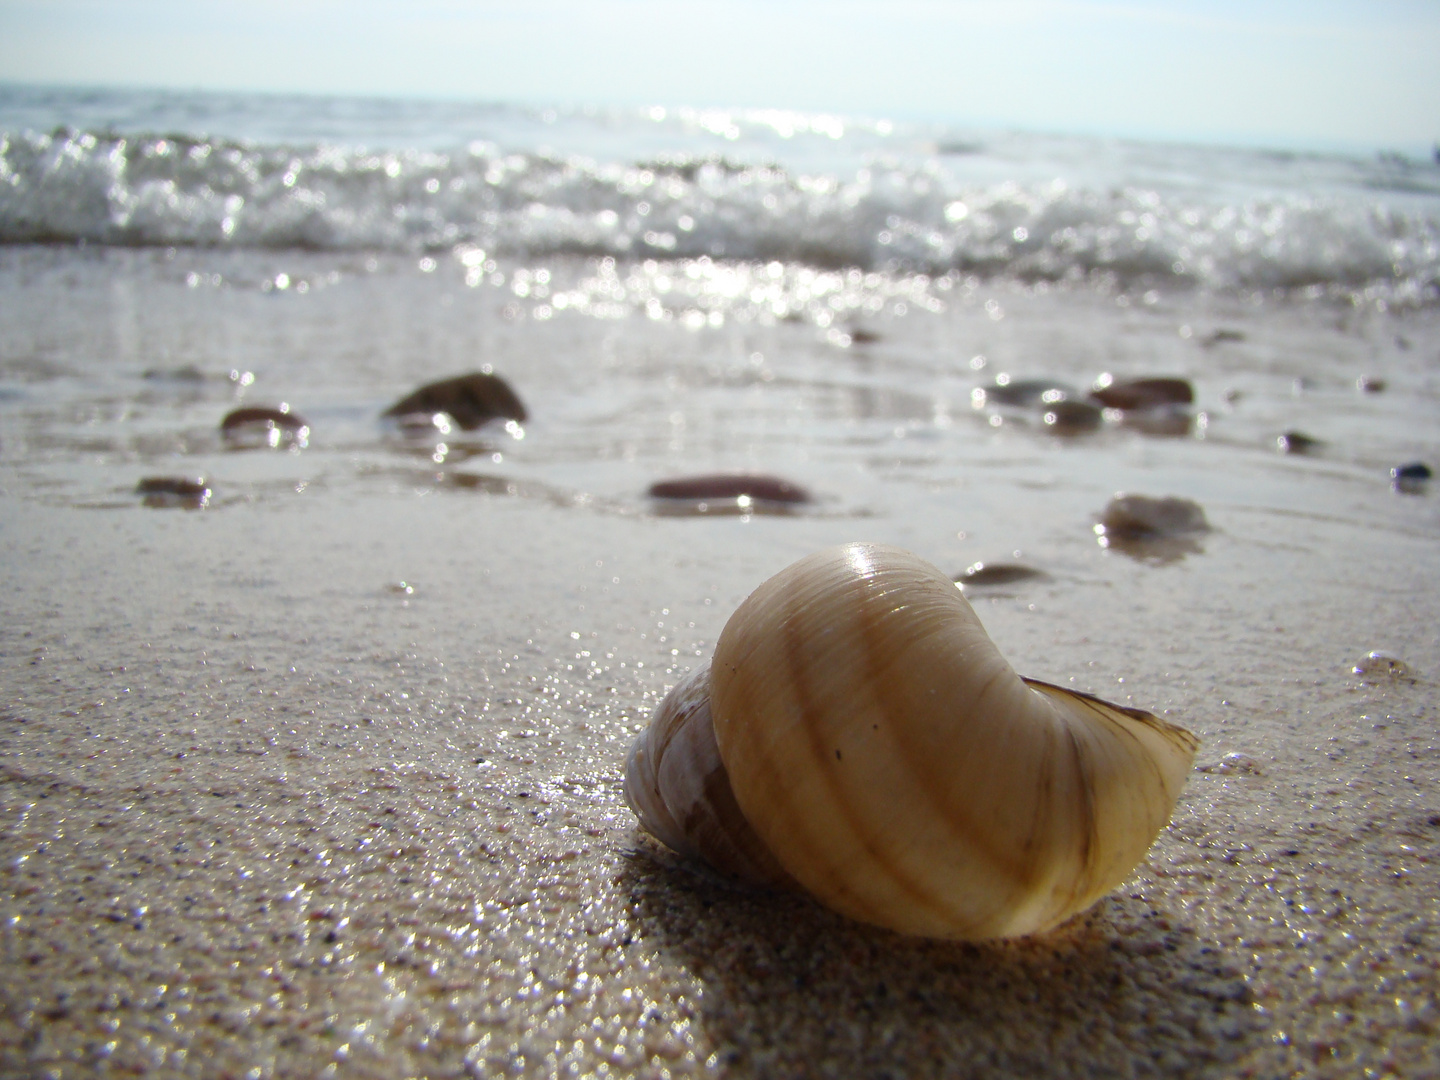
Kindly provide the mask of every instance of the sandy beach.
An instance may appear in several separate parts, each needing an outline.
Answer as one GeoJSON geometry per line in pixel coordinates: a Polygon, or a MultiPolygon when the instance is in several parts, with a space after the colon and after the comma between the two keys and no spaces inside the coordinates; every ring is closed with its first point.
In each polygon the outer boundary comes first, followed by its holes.
{"type": "MultiPolygon", "coordinates": [[[[0,580],[6,614],[0,629],[0,1072],[16,1077],[151,1076],[1416,1077],[1440,1075],[1440,742],[1440,511],[1434,494],[1392,491],[1388,469],[1415,458],[1439,464],[1440,324],[1434,313],[1312,303],[911,280],[857,321],[843,343],[809,322],[539,316],[509,288],[466,286],[461,261],[314,253],[80,252],[11,246],[0,251],[0,580]],[[916,940],[846,921],[797,896],[737,891],[640,833],[620,791],[625,751],[667,688],[708,656],[729,613],[759,582],[806,552],[855,538],[903,545],[954,574],[977,560],[1021,560],[1047,576],[969,595],[988,631],[1019,672],[1151,710],[1193,730],[1203,745],[1171,823],[1126,886],[1050,935],[983,946],[916,940]],[[1189,377],[1198,391],[1194,423],[1172,438],[1114,425],[1074,440],[972,410],[969,392],[1001,370],[1087,381],[1106,371],[1189,377]],[[501,431],[417,448],[385,432],[378,413],[416,384],[484,364],[507,376],[532,412],[521,439],[501,431]],[[793,514],[668,515],[643,495],[655,479],[718,469],[773,471],[815,491],[816,503],[793,514]],[[1119,489],[1196,500],[1212,528],[1176,549],[1128,552],[1097,544],[1094,520],[1119,489]],[[313,439],[299,452],[226,451],[216,429],[231,406],[284,401],[310,419],[313,439]],[[147,508],[134,487],[152,475],[204,475],[214,494],[203,510],[147,508]],[[1296,428],[1325,443],[1312,457],[1276,453],[1275,435],[1296,428]],[[1354,672],[1372,649],[1394,654],[1404,671],[1354,672]]],[[[557,260],[550,288],[599,295],[600,263],[557,260]]]]}

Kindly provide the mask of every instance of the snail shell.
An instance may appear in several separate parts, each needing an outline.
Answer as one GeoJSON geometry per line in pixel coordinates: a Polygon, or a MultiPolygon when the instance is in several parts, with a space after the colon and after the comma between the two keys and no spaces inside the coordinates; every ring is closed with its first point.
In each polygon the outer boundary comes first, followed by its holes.
{"type": "Polygon", "coordinates": [[[994,647],[967,601],[949,578],[908,551],[858,543],[811,554],[764,583],[737,609],[720,636],[712,663],[675,686],[629,753],[624,790],[643,827],[681,854],[698,855],[732,876],[762,884],[802,889],[830,908],[855,919],[911,934],[974,940],[1041,932],[1082,911],[1126,879],[1168,820],[1199,745],[1190,733],[1143,711],[1018,676],[994,647]]]}

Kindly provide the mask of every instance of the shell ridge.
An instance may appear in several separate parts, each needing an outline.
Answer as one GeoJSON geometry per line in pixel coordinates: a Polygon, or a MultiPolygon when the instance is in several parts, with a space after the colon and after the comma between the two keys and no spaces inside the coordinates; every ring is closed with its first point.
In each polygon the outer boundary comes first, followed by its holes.
{"type": "Polygon", "coordinates": [[[1066,894],[1067,903],[1062,906],[1062,911],[1087,892],[1097,869],[1097,855],[1101,846],[1098,830],[1097,794],[1090,771],[1086,767],[1086,752],[1071,725],[1062,725],[1070,752],[1070,758],[1077,782],[1077,807],[1080,824],[1078,849],[1075,853],[1079,864],[1079,870],[1066,894]]]}
{"type": "MultiPolygon", "coordinates": [[[[792,597],[783,625],[785,654],[797,701],[802,711],[802,722],[812,756],[825,767],[820,770],[821,781],[834,807],[853,839],[874,865],[891,870],[891,879],[916,900],[938,911],[932,899],[917,891],[913,884],[894,873],[896,865],[883,857],[883,852],[844,796],[843,783],[830,764],[824,738],[826,725],[815,705],[819,697],[812,683],[801,636],[803,625],[797,613],[803,598],[792,597]]],[[[873,904],[846,884],[844,867],[827,864],[822,868],[833,895],[845,898],[866,921],[879,921],[882,916],[875,911],[873,904]]],[[[862,610],[867,599],[873,599],[876,593],[874,578],[857,573],[851,580],[852,587],[862,594],[862,610]]],[[[869,620],[862,617],[860,621],[862,641],[868,633],[869,620]]],[[[873,660],[872,651],[867,640],[864,652],[867,662],[873,660]]]]}
{"type": "Polygon", "coordinates": [[[1182,752],[1186,766],[1178,781],[1182,786],[1197,739],[1189,732],[1142,710],[1116,705],[1094,695],[1027,678],[1025,682],[1044,699],[1071,740],[1077,742],[1079,730],[1090,731],[1092,747],[1079,762],[1077,775],[1086,789],[1092,814],[1092,844],[1070,891],[1072,906],[1064,910],[1079,910],[1122,882],[1164,826],[1176,796],[1163,762],[1140,735],[1140,729],[1163,737],[1167,749],[1182,752]],[[1101,844],[1098,829],[1101,817],[1113,818],[1126,815],[1133,831],[1120,843],[1101,844]],[[1096,787],[1097,777],[1121,774],[1134,767],[1141,768],[1144,781],[1133,777],[1124,785],[1103,792],[1096,787]],[[1131,813],[1137,800],[1151,810],[1137,818],[1131,813]],[[1165,799],[1167,810],[1155,814],[1157,793],[1165,799]],[[1099,721],[1099,727],[1086,726],[1085,721],[1099,721]],[[1139,849],[1130,858],[1129,844],[1139,849]],[[1098,750],[1104,760],[1094,758],[1098,750]]]}
{"type": "MultiPolygon", "coordinates": [[[[936,800],[937,805],[944,807],[947,821],[960,821],[947,830],[966,846],[981,853],[988,863],[1000,871],[1014,883],[1023,884],[1029,876],[1027,872],[1030,860],[1023,845],[1018,849],[1006,844],[990,840],[977,815],[964,805],[965,799],[956,800],[953,790],[944,798],[936,800]]],[[[973,695],[973,703],[978,713],[988,713],[996,707],[989,702],[992,697],[1003,696],[1006,669],[997,667],[988,673],[973,695]]],[[[922,751],[901,742],[909,749],[908,759],[924,766],[930,763],[922,751]]],[[[920,775],[927,775],[930,769],[920,768],[920,775]]]]}
{"type": "MultiPolygon", "coordinates": [[[[922,794],[947,824],[947,832],[964,848],[976,850],[989,862],[1001,862],[1000,852],[983,840],[983,833],[968,816],[962,826],[957,827],[952,819],[957,808],[945,789],[931,783],[932,770],[921,766],[926,765],[924,753],[914,742],[903,737],[910,727],[903,714],[896,713],[894,700],[887,694],[876,696],[876,702],[890,738],[905,761],[918,767],[911,769],[913,782],[909,797],[922,794]]],[[[901,860],[881,859],[873,841],[866,837],[866,850],[874,853],[877,863],[886,867],[895,883],[919,905],[945,921],[954,922],[960,914],[951,900],[943,891],[927,887],[910,873],[903,872],[901,860]]],[[[892,676],[893,660],[882,662],[882,657],[893,650],[881,647],[881,638],[887,627],[877,620],[866,619],[861,622],[869,685],[886,685],[892,676]]],[[[889,606],[886,622],[898,616],[903,618],[915,604],[889,606]]]]}
{"type": "Polygon", "coordinates": [[[1080,902],[1092,886],[1101,842],[1099,830],[1098,794],[1088,773],[1086,744],[1049,699],[1036,694],[1042,711],[1031,718],[1036,729],[1032,736],[1042,749],[1034,768],[1034,796],[1029,826],[1020,849],[1025,855],[1025,864],[1016,874],[1018,899],[1004,910],[1004,934],[1031,933],[1051,928],[1089,905],[1080,902]]]}

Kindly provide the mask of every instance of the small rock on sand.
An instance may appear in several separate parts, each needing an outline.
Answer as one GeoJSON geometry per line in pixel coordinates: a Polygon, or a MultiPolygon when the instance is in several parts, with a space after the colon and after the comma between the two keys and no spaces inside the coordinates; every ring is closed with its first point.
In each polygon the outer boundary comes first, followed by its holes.
{"type": "Polygon", "coordinates": [[[1097,530],[1109,535],[1132,539],[1144,539],[1176,536],[1209,530],[1209,526],[1202,508],[1191,500],[1175,497],[1160,498],[1122,493],[1111,499],[1102,514],[1097,530]]]}
{"type": "Polygon", "coordinates": [[[648,496],[659,499],[694,500],[719,500],[744,498],[774,503],[799,504],[811,501],[810,495],[803,487],[775,476],[742,474],[707,474],[655,482],[648,490],[648,496]]]}
{"type": "Polygon", "coordinates": [[[1176,378],[1146,378],[1118,380],[1107,374],[1100,377],[1089,396],[1105,407],[1124,411],[1190,404],[1194,401],[1193,388],[1187,380],[1176,378]]]}
{"type": "Polygon", "coordinates": [[[224,417],[220,426],[222,437],[233,447],[245,448],[256,447],[303,447],[307,445],[310,432],[309,423],[301,416],[290,411],[287,404],[276,408],[264,407],[244,407],[233,410],[224,417]]]}
{"type": "Polygon", "coordinates": [[[180,477],[144,477],[136,484],[135,493],[143,498],[144,505],[154,508],[202,508],[207,505],[212,492],[204,478],[180,477]]]}
{"type": "Polygon", "coordinates": [[[528,417],[526,409],[512,388],[500,377],[488,372],[477,372],[424,385],[385,410],[382,416],[403,419],[408,416],[446,413],[464,431],[474,430],[491,420],[502,419],[524,422],[528,417]]]}
{"type": "Polygon", "coordinates": [[[1432,477],[1432,471],[1425,463],[1413,462],[1405,465],[1394,467],[1390,472],[1393,485],[1396,491],[1408,494],[1419,494],[1423,493],[1432,477]]]}
{"type": "Polygon", "coordinates": [[[967,588],[1005,585],[1048,577],[1043,571],[1023,564],[1015,563],[988,563],[981,561],[968,566],[956,579],[957,584],[967,588]]]}
{"type": "Polygon", "coordinates": [[[1275,441],[1276,449],[1282,453],[1298,455],[1307,455],[1316,453],[1324,446],[1324,442],[1297,431],[1287,431],[1278,436],[1275,441]]]}

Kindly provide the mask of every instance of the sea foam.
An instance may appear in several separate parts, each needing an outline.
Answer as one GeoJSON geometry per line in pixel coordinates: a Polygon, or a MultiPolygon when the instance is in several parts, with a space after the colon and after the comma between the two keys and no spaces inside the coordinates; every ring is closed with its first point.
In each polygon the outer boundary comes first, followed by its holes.
{"type": "MultiPolygon", "coordinates": [[[[997,136],[992,145],[926,140],[917,132],[765,113],[721,124],[702,113],[656,128],[655,113],[607,119],[601,155],[572,152],[513,136],[445,147],[361,144],[360,139],[250,139],[103,128],[16,129],[0,135],[0,242],[433,252],[469,246],[522,261],[563,254],[684,260],[697,258],[938,275],[950,273],[1054,282],[1106,279],[1118,286],[1370,294],[1425,305],[1440,297],[1440,168],[1401,159],[1299,158],[1253,152],[1163,148],[997,136]]],[[[595,149],[581,118],[571,117],[569,144],[595,149]]]]}

